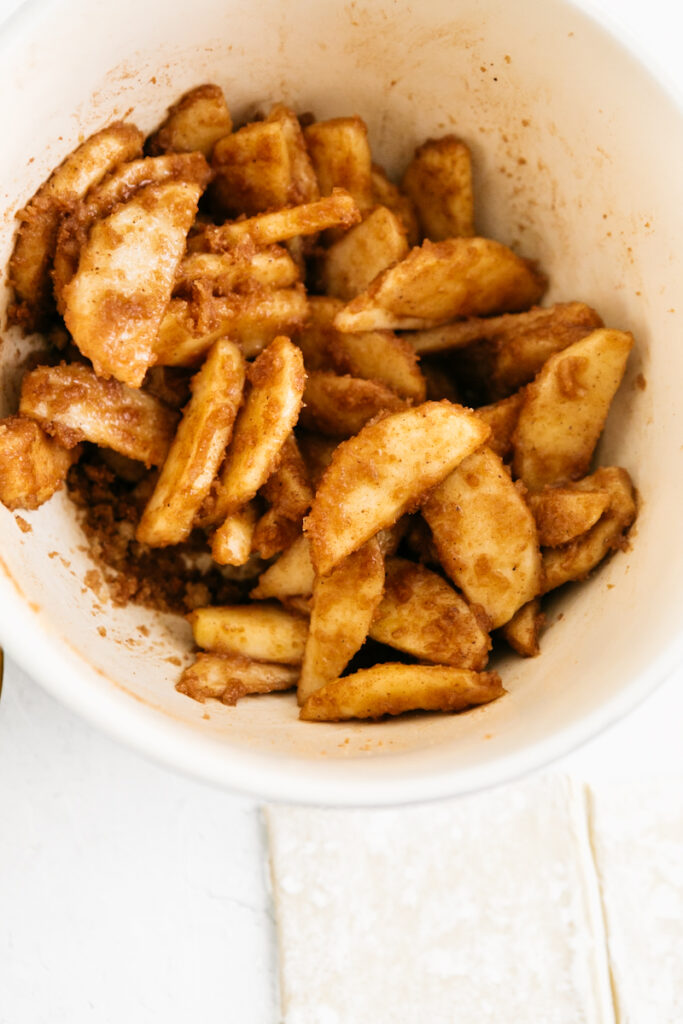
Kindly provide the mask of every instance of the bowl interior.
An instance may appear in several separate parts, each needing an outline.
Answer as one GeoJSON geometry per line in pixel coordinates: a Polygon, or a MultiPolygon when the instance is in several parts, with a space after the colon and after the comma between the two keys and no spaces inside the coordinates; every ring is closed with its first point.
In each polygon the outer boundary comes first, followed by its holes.
{"type": "MultiPolygon", "coordinates": [[[[0,507],[2,643],[47,687],[107,730],[170,764],[233,787],[274,797],[330,802],[388,802],[454,793],[505,778],[569,748],[636,703],[680,653],[681,551],[675,540],[682,494],[679,382],[683,376],[680,240],[683,236],[683,124],[681,111],[636,59],[583,13],[558,0],[527,0],[522,8],[493,0],[435,0],[419,5],[264,0],[260,5],[195,0],[189,20],[184,4],[135,5],[129,0],[98,7],[98,33],[92,33],[92,8],[82,0],[31,5],[5,31],[0,87],[14,100],[0,111],[0,264],[7,265],[18,209],[57,163],[82,139],[111,120],[126,117],[149,130],[184,89],[209,80],[222,85],[236,121],[277,99],[322,118],[357,112],[367,121],[375,159],[398,174],[419,142],[452,131],[468,141],[474,156],[478,231],[499,239],[540,262],[552,281],[547,301],[580,299],[594,305],[608,325],[634,331],[637,343],[599,448],[599,462],[626,466],[638,488],[643,503],[632,543],[589,580],[552,600],[540,659],[499,658],[508,696],[490,706],[458,716],[416,715],[378,724],[299,724],[293,695],[245,699],[235,708],[196,704],[173,690],[181,667],[188,659],[189,629],[183,620],[134,607],[114,608],[90,563],[69,502],[63,494],[21,520],[0,507]]],[[[18,373],[33,344],[7,332],[0,354],[3,412],[13,411],[18,373]]]]}

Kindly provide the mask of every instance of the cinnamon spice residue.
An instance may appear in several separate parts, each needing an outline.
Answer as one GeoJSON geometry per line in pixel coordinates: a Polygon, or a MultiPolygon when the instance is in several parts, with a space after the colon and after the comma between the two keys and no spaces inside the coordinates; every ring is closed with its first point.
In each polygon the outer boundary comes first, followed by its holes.
{"type": "Polygon", "coordinates": [[[164,612],[186,613],[197,607],[209,604],[235,604],[244,602],[264,563],[254,561],[238,568],[218,566],[207,552],[206,534],[197,529],[183,544],[162,548],[151,548],[135,541],[135,530],[156,478],[156,472],[145,473],[138,481],[126,480],[116,474],[107,462],[107,454],[88,445],[81,460],[70,469],[67,481],[68,493],[76,506],[90,556],[102,575],[114,604],[123,606],[132,602],[164,612]]]}
{"type": "Polygon", "coordinates": [[[16,514],[14,518],[21,531],[24,533],[32,532],[32,526],[20,515],[16,514]]]}

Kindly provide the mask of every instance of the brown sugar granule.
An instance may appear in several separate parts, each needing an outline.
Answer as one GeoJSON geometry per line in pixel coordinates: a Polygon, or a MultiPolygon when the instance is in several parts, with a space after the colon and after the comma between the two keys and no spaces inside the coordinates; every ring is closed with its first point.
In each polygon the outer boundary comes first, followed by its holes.
{"type": "Polygon", "coordinates": [[[175,546],[151,549],[135,540],[135,531],[156,475],[148,472],[137,484],[117,476],[96,448],[88,446],[80,462],[72,467],[67,479],[68,493],[76,506],[90,556],[102,575],[114,604],[123,606],[132,602],[164,612],[186,613],[201,604],[229,604],[243,602],[263,566],[255,563],[249,579],[239,579],[240,571],[216,565],[207,553],[207,537],[202,531],[195,531],[185,543],[175,546]]]}
{"type": "Polygon", "coordinates": [[[83,581],[85,586],[94,592],[96,596],[100,596],[100,591],[102,584],[102,578],[101,574],[98,570],[95,569],[87,571],[83,581]]]}

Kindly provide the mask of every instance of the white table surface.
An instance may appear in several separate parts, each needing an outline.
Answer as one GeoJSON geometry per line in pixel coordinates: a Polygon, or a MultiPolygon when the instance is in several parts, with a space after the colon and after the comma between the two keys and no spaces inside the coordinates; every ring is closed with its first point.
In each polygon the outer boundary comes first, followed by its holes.
{"type": "MultiPolygon", "coordinates": [[[[99,734],[51,699],[14,664],[8,663],[0,705],[0,1024],[65,1024],[163,1021],[168,1024],[199,1020],[204,1024],[233,1021],[243,1024],[273,1024],[277,1019],[277,970],[272,912],[267,889],[264,839],[257,806],[159,768],[99,734]]],[[[593,780],[683,774],[680,722],[683,718],[683,666],[648,701],[624,721],[555,767],[593,780]]],[[[600,0],[591,5],[638,37],[683,89],[676,18],[669,0],[600,0]]],[[[0,21],[22,1],[0,0],[0,21]]]]}

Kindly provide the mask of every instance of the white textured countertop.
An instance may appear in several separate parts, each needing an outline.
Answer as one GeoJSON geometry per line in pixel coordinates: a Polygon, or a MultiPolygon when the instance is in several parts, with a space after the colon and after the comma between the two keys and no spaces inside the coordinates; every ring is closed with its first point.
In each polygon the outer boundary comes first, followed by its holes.
{"type": "MultiPolygon", "coordinates": [[[[275,942],[271,907],[265,883],[265,845],[257,806],[161,769],[100,735],[53,701],[13,664],[8,663],[0,705],[0,1024],[163,1021],[168,1024],[199,1020],[206,1024],[235,1020],[242,1024],[273,1024],[277,1019],[275,942]]],[[[683,719],[683,666],[643,706],[623,722],[558,765],[562,771],[592,779],[631,779],[683,773],[680,724],[683,719]]],[[[592,5],[628,28],[683,88],[679,41],[669,0],[603,0],[592,5]]],[[[0,0],[0,21],[19,5],[18,0],[0,0]]]]}

